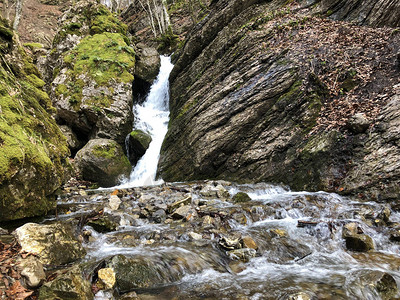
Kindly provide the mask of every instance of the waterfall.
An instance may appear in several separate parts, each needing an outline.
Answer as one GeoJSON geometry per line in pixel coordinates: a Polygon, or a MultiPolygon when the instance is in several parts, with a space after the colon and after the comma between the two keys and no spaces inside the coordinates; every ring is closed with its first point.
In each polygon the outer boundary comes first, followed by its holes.
{"type": "Polygon", "coordinates": [[[139,129],[150,134],[153,139],[143,157],[138,162],[131,174],[129,179],[122,183],[118,188],[125,188],[139,186],[159,184],[163,182],[161,179],[156,182],[156,174],[160,151],[163,140],[167,132],[169,119],[169,85],[168,78],[173,66],[169,57],[161,56],[161,65],[159,73],[155,81],[151,87],[148,95],[144,103],[135,105],[133,109],[135,120],[134,129],[139,129]]]}

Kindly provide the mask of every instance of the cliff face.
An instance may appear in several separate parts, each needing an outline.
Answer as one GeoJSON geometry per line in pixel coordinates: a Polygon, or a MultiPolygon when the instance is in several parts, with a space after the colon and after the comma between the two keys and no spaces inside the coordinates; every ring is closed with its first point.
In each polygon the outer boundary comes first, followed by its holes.
{"type": "MultiPolygon", "coordinates": [[[[220,178],[238,181],[265,181],[288,184],[294,189],[323,190],[387,199],[398,197],[398,188],[400,148],[395,133],[398,120],[396,105],[399,94],[396,86],[399,82],[399,36],[397,29],[363,27],[340,21],[326,20],[326,16],[354,21],[352,15],[368,6],[351,5],[345,1],[305,1],[300,3],[283,1],[219,1],[214,3],[211,13],[193,29],[184,46],[177,54],[175,67],[171,75],[171,119],[168,133],[163,145],[159,169],[162,177],[167,180],[188,180],[206,178],[220,178]],[[340,13],[347,7],[345,16],[340,13]]],[[[396,1],[379,1],[385,8],[370,5],[370,14],[359,24],[386,25],[398,26],[398,18],[389,17],[398,9],[396,1]],[[378,13],[387,17],[386,23],[375,17],[378,13]]]]}
{"type": "Polygon", "coordinates": [[[69,153],[66,141],[51,115],[55,111],[51,104],[50,98],[42,89],[45,83],[40,78],[40,74],[19,43],[17,38],[4,21],[0,19],[0,56],[1,60],[0,71],[0,205],[0,221],[10,220],[40,215],[46,213],[55,203],[52,194],[61,185],[64,175],[64,169],[67,165],[66,158],[69,153]]]}

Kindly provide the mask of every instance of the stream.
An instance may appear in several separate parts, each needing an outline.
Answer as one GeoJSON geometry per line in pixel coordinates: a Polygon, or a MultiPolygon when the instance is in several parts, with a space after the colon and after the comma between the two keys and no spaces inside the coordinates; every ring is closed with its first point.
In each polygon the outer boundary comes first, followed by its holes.
{"type": "MultiPolygon", "coordinates": [[[[104,210],[103,216],[88,222],[82,229],[87,238],[84,244],[87,252],[84,262],[87,272],[91,277],[101,267],[111,267],[116,273],[117,289],[121,295],[134,290],[141,299],[391,299],[398,295],[397,286],[400,281],[400,244],[396,242],[400,219],[400,213],[391,211],[387,205],[370,202],[359,202],[333,194],[325,193],[292,192],[286,188],[266,184],[240,185],[223,181],[206,181],[187,183],[168,183],[157,186],[120,189],[117,195],[121,201],[118,208],[112,208],[110,194],[103,191],[96,191],[85,197],[71,195],[60,201],[60,211],[64,208],[69,213],[58,215],[59,220],[92,215],[93,211],[104,210]],[[356,224],[357,230],[353,237],[369,236],[372,240],[372,249],[365,250],[354,240],[348,239],[344,233],[348,224],[356,224]],[[238,192],[246,193],[251,198],[239,199],[238,192]]],[[[100,290],[96,295],[96,299],[114,299],[111,291],[100,290]]]]}

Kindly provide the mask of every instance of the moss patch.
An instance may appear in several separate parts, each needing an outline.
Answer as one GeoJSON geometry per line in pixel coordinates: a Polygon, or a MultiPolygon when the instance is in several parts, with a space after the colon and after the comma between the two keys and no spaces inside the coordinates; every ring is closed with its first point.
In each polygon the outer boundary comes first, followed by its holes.
{"type": "MultiPolygon", "coordinates": [[[[112,81],[116,82],[131,83],[134,78],[132,74],[135,63],[134,49],[127,45],[123,37],[120,33],[107,33],[97,34],[84,38],[75,48],[64,55],[64,62],[72,68],[67,73],[70,78],[68,86],[62,84],[56,87],[56,97],[62,94],[66,97],[69,97],[70,104],[79,108],[82,98],[82,90],[86,83],[80,78],[88,77],[94,80],[98,86],[104,86],[109,85],[112,81]]],[[[90,99],[91,105],[103,107],[109,107],[112,103],[112,99],[105,94],[96,98],[90,99]]]]}

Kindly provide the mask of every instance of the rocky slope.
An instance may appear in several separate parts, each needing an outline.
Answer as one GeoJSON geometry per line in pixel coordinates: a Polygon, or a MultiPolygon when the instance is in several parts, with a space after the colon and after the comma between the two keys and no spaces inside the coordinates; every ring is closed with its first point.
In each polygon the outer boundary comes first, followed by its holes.
{"type": "Polygon", "coordinates": [[[62,184],[67,165],[66,158],[69,152],[65,139],[51,115],[55,111],[47,93],[43,91],[44,82],[36,67],[32,63],[32,59],[27,56],[17,37],[8,27],[5,21],[0,20],[0,55],[1,59],[0,72],[0,196],[0,221],[10,220],[41,215],[54,207],[55,203],[53,193],[62,184]]]}
{"type": "Polygon", "coordinates": [[[207,178],[220,178],[238,181],[263,181],[287,184],[297,190],[324,190],[380,199],[397,199],[399,191],[398,187],[400,171],[398,163],[400,156],[396,125],[399,119],[396,107],[399,95],[399,29],[361,27],[353,23],[326,20],[327,16],[353,21],[360,10],[371,12],[363,20],[355,20],[360,24],[397,26],[399,13],[396,1],[378,1],[380,5],[358,5],[343,1],[290,1],[221,1],[214,1],[211,13],[193,29],[184,46],[176,55],[176,64],[171,76],[171,119],[168,133],[164,142],[159,167],[161,176],[168,181],[207,178]],[[377,16],[387,16],[383,20],[377,16]]]}

